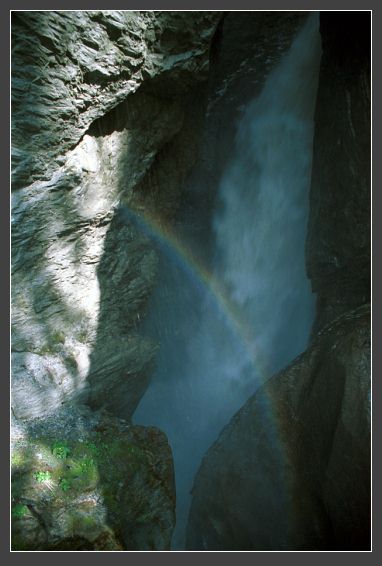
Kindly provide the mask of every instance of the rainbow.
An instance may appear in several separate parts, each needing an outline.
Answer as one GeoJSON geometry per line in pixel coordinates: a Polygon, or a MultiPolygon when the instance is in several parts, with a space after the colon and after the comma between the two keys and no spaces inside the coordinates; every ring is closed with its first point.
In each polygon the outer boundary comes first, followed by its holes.
{"type": "MultiPolygon", "coordinates": [[[[212,273],[205,268],[179,240],[169,226],[164,223],[163,219],[158,219],[144,211],[137,213],[125,205],[118,211],[126,216],[126,220],[150,238],[158,241],[162,246],[166,246],[172,252],[172,256],[181,266],[203,289],[208,292],[220,314],[224,316],[225,321],[234,331],[243,345],[251,363],[260,380],[259,387],[272,375],[265,360],[256,343],[256,337],[243,316],[242,310],[232,300],[224,286],[216,279],[212,273]]],[[[278,470],[280,474],[280,486],[283,490],[279,497],[284,497],[288,501],[288,494],[293,490],[285,470],[289,464],[290,458],[285,448],[287,441],[277,409],[271,395],[265,391],[265,394],[260,396],[260,402],[257,406],[257,410],[261,412],[264,429],[266,430],[274,458],[279,459],[281,466],[278,470]]],[[[290,501],[288,507],[288,514],[292,509],[290,501]]]]}
{"type": "Polygon", "coordinates": [[[271,375],[264,357],[256,344],[256,337],[245,319],[241,308],[233,302],[226,289],[211,272],[206,269],[179,240],[173,231],[164,221],[143,210],[137,211],[133,210],[124,203],[118,209],[118,214],[149,238],[159,242],[163,246],[170,250],[172,255],[185,272],[205,290],[213,300],[215,307],[223,316],[227,325],[233,330],[242,343],[248,355],[251,362],[263,382],[271,375]]]}

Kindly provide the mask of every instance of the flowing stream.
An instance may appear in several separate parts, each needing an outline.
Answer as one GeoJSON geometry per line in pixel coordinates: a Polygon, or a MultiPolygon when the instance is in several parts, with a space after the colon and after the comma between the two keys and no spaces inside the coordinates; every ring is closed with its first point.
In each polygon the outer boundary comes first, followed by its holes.
{"type": "MultiPolygon", "coordinates": [[[[193,479],[203,456],[232,416],[268,377],[282,368],[306,348],[315,310],[315,301],[306,275],[304,251],[307,227],[313,132],[313,118],[321,50],[318,23],[318,13],[312,13],[288,52],[268,77],[260,95],[248,105],[239,124],[231,158],[222,177],[212,218],[198,214],[190,207],[182,211],[177,219],[179,240],[165,243],[152,236],[161,255],[160,275],[142,331],[160,343],[157,366],[150,385],[134,415],[134,423],[157,426],[167,434],[174,455],[177,497],[177,522],[172,545],[173,550],[183,549],[193,479]],[[207,222],[213,228],[212,257],[207,271],[197,260],[206,245],[203,226],[207,222]]],[[[202,192],[195,178],[188,190],[198,195],[202,192]]]]}

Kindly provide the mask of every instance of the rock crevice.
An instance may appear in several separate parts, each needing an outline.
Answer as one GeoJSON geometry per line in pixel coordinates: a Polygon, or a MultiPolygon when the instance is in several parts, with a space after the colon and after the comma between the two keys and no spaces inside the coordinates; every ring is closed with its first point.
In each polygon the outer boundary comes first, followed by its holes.
{"type": "Polygon", "coordinates": [[[233,418],[205,456],[195,480],[186,547],[191,550],[361,550],[370,549],[370,286],[370,13],[322,12],[321,17],[322,57],[316,106],[313,163],[308,234],[306,249],[307,272],[317,297],[317,313],[309,349],[262,387],[233,418]]]}
{"type": "MultiPolygon", "coordinates": [[[[237,122],[249,100],[259,93],[265,78],[286,50],[308,14],[301,12],[250,12],[50,11],[21,11],[12,13],[12,412],[13,545],[21,550],[168,550],[174,525],[175,492],[171,451],[163,434],[152,428],[130,426],[129,421],[148,385],[158,345],[140,335],[140,326],[156,281],[158,254],[147,228],[166,233],[184,196],[182,190],[199,153],[199,177],[205,190],[195,209],[207,217],[215,202],[216,189],[231,151],[237,122]]],[[[308,276],[319,301],[310,348],[260,389],[231,420],[206,455],[195,481],[187,541],[188,550],[366,550],[370,544],[370,312],[370,13],[325,12],[321,14],[322,57],[315,120],[314,152],[306,259],[308,276]]]]}

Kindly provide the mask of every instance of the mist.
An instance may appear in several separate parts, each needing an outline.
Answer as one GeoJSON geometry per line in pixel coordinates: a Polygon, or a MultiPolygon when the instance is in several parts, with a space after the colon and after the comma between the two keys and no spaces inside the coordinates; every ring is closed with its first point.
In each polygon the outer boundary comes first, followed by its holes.
{"type": "MultiPolygon", "coordinates": [[[[172,545],[173,550],[183,549],[193,479],[203,456],[232,416],[266,379],[285,366],[306,348],[315,311],[315,299],[306,275],[304,251],[307,227],[315,103],[320,55],[318,12],[310,16],[286,55],[268,77],[260,95],[249,103],[237,125],[236,139],[232,141],[232,154],[220,182],[212,214],[196,214],[191,205],[179,211],[176,226],[177,245],[165,242],[146,230],[160,254],[159,278],[141,331],[160,345],[152,380],[134,415],[134,424],[155,425],[167,434],[174,456],[177,498],[177,520],[172,545]],[[208,264],[201,266],[204,247],[210,250],[208,264]]],[[[196,175],[186,189],[190,192],[203,193],[196,175]]]]}

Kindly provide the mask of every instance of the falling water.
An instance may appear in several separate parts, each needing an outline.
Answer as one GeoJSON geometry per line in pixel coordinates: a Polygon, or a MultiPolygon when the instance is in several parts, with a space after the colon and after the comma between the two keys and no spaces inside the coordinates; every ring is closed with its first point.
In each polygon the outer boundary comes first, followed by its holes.
{"type": "MultiPolygon", "coordinates": [[[[231,158],[220,184],[217,203],[212,222],[214,234],[214,257],[211,268],[212,275],[225,289],[234,308],[230,315],[218,299],[213,286],[201,286],[196,274],[190,274],[174,251],[158,244],[162,255],[160,278],[143,331],[159,341],[161,346],[152,382],[133,417],[136,423],[159,426],[167,435],[174,454],[177,496],[177,523],[173,539],[173,549],[182,549],[193,480],[202,457],[224,426],[267,376],[279,370],[305,349],[314,313],[314,300],[305,271],[304,246],[306,235],[313,132],[313,119],[320,55],[318,14],[312,14],[284,58],[269,76],[260,95],[249,104],[239,124],[231,158]]],[[[203,246],[203,239],[192,238],[193,253],[203,246]]],[[[187,214],[186,210],[182,235],[187,241],[187,214]]]]}

